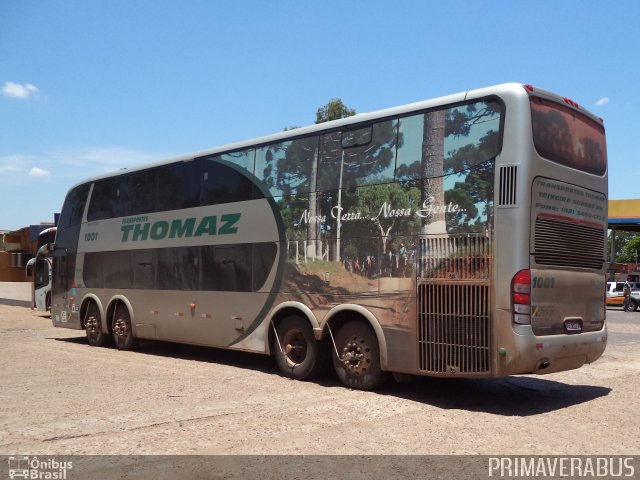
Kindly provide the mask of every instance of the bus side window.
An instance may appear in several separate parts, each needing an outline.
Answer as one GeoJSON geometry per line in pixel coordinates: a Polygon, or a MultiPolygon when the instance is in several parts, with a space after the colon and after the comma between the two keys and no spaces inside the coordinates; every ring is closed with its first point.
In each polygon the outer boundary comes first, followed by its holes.
{"type": "Polygon", "coordinates": [[[318,137],[314,136],[268,145],[257,149],[255,173],[257,177],[265,182],[269,189],[272,197],[278,197],[291,195],[304,194],[315,190],[314,164],[317,160],[318,137]]]}
{"type": "Polygon", "coordinates": [[[202,158],[202,167],[201,194],[200,203],[202,206],[236,202],[251,200],[254,196],[254,186],[253,182],[239,171],[227,165],[218,162],[219,156],[208,157],[202,158]]]}

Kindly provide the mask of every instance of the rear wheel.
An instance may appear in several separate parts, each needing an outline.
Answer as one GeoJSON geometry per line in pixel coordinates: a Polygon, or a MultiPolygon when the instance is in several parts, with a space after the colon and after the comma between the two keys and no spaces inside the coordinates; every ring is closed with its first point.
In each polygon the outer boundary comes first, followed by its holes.
{"type": "Polygon", "coordinates": [[[276,362],[281,372],[287,377],[299,380],[309,379],[321,372],[327,363],[327,349],[325,344],[316,341],[311,326],[307,320],[297,316],[291,316],[284,319],[277,327],[277,334],[274,339],[272,348],[275,356],[276,362]]]}
{"type": "Polygon", "coordinates": [[[637,311],[639,307],[638,302],[638,301],[632,298],[631,300],[630,298],[628,309],[630,311],[637,311]]]}
{"type": "Polygon", "coordinates": [[[108,344],[110,340],[110,338],[108,334],[102,331],[100,312],[97,305],[92,302],[87,308],[86,316],[84,325],[88,344],[91,346],[102,347],[108,344]]]}
{"type": "Polygon", "coordinates": [[[369,325],[361,321],[350,321],[341,327],[335,337],[337,352],[341,358],[334,353],[332,357],[335,371],[340,380],[348,387],[361,390],[371,390],[383,384],[388,378],[387,373],[381,370],[380,363],[379,347],[376,335],[369,325]]]}
{"type": "Polygon", "coordinates": [[[115,309],[115,311],[112,322],[113,337],[116,347],[120,350],[134,350],[136,342],[132,331],[130,314],[128,309],[125,304],[119,302],[115,309]]]}

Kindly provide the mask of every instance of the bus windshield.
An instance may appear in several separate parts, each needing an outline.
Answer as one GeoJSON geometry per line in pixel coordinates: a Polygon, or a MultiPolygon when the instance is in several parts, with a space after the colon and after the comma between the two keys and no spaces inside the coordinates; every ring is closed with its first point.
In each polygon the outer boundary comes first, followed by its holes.
{"type": "Polygon", "coordinates": [[[592,174],[601,175],[605,173],[607,164],[604,127],[586,116],[560,104],[537,97],[531,97],[531,102],[533,137],[536,150],[542,156],[557,163],[592,174]]]}

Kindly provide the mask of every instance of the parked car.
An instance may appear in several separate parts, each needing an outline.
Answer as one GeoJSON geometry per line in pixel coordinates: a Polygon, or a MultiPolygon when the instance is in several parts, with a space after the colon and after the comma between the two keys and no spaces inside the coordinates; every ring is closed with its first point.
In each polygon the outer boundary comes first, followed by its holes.
{"type": "MultiPolygon", "coordinates": [[[[606,299],[606,306],[623,306],[624,300],[624,296],[623,291],[625,282],[607,282],[606,299]]],[[[631,288],[630,310],[637,311],[640,307],[640,283],[630,282],[631,288]]]]}
{"type": "Polygon", "coordinates": [[[640,285],[634,288],[632,287],[630,300],[629,307],[628,307],[630,311],[637,311],[640,307],[640,285]]]}

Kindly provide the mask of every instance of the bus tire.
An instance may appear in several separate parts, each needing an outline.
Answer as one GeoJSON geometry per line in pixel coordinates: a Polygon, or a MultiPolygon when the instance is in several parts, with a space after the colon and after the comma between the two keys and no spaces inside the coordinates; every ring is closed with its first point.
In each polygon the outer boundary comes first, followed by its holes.
{"type": "Polygon", "coordinates": [[[119,350],[129,351],[134,349],[137,344],[133,335],[131,319],[128,309],[124,303],[119,302],[115,309],[112,324],[113,339],[116,346],[119,350]]]}
{"type": "Polygon", "coordinates": [[[102,347],[108,345],[110,338],[108,334],[102,331],[101,324],[101,319],[99,309],[95,303],[91,302],[88,306],[84,326],[88,344],[95,347],[102,347]]]}
{"type": "Polygon", "coordinates": [[[316,341],[311,326],[307,320],[295,315],[286,317],[277,327],[277,336],[274,336],[272,347],[277,365],[283,375],[296,380],[304,380],[312,378],[322,371],[328,362],[325,345],[316,341]]]}
{"type": "Polygon", "coordinates": [[[372,328],[363,321],[349,321],[340,328],[335,336],[336,348],[340,358],[334,352],[332,356],[334,369],[341,382],[351,388],[359,390],[371,390],[383,384],[388,379],[388,373],[381,370],[378,340],[372,328]]]}

